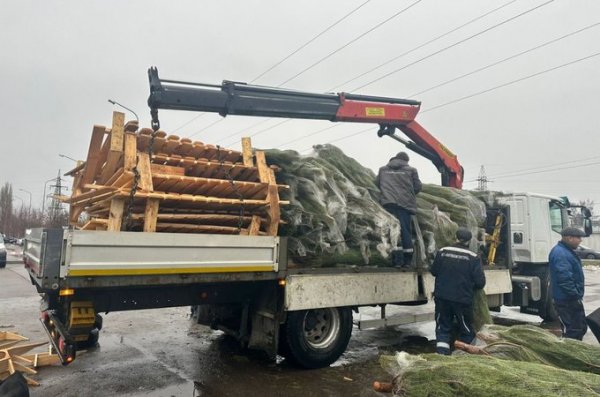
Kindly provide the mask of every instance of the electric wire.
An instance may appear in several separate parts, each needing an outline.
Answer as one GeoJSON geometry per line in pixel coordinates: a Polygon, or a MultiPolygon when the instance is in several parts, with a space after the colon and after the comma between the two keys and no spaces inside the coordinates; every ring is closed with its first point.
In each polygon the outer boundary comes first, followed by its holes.
{"type": "MultiPolygon", "coordinates": [[[[284,119],[284,120],[274,125],[258,131],[248,136],[250,138],[256,137],[258,135],[277,127],[281,126],[281,125],[289,122],[293,120],[291,119],[284,119]]],[[[233,141],[225,145],[226,146],[234,144],[237,141],[233,141]]]]}
{"type": "MultiPolygon", "coordinates": [[[[600,55],[600,52],[592,54],[554,67],[539,72],[498,85],[485,90],[480,91],[473,94],[467,95],[447,102],[427,109],[420,112],[422,114],[435,110],[481,95],[530,79],[541,75],[547,73],[591,59],[600,55]]],[[[338,139],[326,142],[327,143],[331,143],[347,139],[371,130],[372,128],[364,129],[338,139]]]]}
{"type": "Polygon", "coordinates": [[[494,25],[456,42],[425,56],[387,73],[369,82],[355,88],[354,91],[364,88],[384,79],[434,56],[439,54],[484,34],[494,29],[504,25],[521,17],[539,9],[553,2],[555,0],[548,0],[546,2],[529,9],[516,15],[506,19],[494,25]]]}
{"type": "Polygon", "coordinates": [[[520,176],[531,175],[549,172],[560,171],[564,170],[571,169],[586,167],[600,164],[600,160],[599,162],[595,162],[586,164],[575,165],[566,167],[555,168],[544,170],[535,171],[518,174],[501,176],[502,177],[491,177],[489,178],[498,179],[502,179],[520,176]]]}
{"type": "Polygon", "coordinates": [[[377,24],[340,47],[333,51],[328,54],[312,64],[281,83],[279,87],[295,79],[306,72],[324,61],[360,39],[370,33],[382,26],[386,23],[397,17],[407,11],[414,6],[421,2],[423,0],[418,0],[401,10],[397,12],[383,21],[377,24]]]}
{"type": "Polygon", "coordinates": [[[485,13],[478,16],[448,31],[402,53],[350,79],[327,90],[331,91],[350,83],[389,64],[413,52],[449,35],[487,16],[504,8],[517,1],[518,0],[512,0],[485,13]]]}
{"type": "Polygon", "coordinates": [[[213,122],[199,130],[190,135],[188,138],[192,138],[192,137],[217,124],[223,121],[224,119],[225,118],[221,118],[213,122]]]}
{"type": "Polygon", "coordinates": [[[476,93],[464,96],[447,102],[427,109],[420,113],[425,113],[456,103],[487,93],[530,79],[534,77],[560,69],[598,56],[600,55],[600,52],[592,54],[554,67],[553,67],[512,81],[498,85],[488,89],[480,91],[476,93]]]}
{"type": "Polygon", "coordinates": [[[172,130],[172,134],[173,133],[190,124],[196,120],[206,115],[208,113],[201,112],[203,113],[200,113],[191,119],[187,122],[172,130]]]}
{"type": "MultiPolygon", "coordinates": [[[[566,162],[556,163],[549,165],[540,166],[511,171],[506,173],[501,174],[494,176],[489,176],[488,179],[496,178],[500,178],[513,176],[516,174],[521,174],[524,172],[536,171],[541,170],[546,170],[546,169],[564,165],[589,161],[600,159],[600,155],[587,158],[567,161],[566,162]]],[[[464,182],[474,182],[479,179],[474,179],[464,182]]]]}
{"type": "MultiPolygon", "coordinates": [[[[367,0],[336,21],[325,29],[320,32],[291,53],[269,68],[260,74],[250,81],[250,83],[253,83],[260,78],[287,60],[320,37],[327,32],[360,9],[372,0],[367,0]]],[[[175,132],[193,122],[206,114],[207,113],[201,113],[193,118],[172,131],[175,132]]],[[[268,120],[264,120],[264,122],[268,120]]]]}
{"type": "Polygon", "coordinates": [[[303,44],[295,50],[266,70],[250,81],[251,84],[293,56],[313,42],[327,32],[357,11],[372,0],[367,0],[336,21],[325,29],[320,32],[315,36],[303,44]]]}
{"type": "MultiPolygon", "coordinates": [[[[487,32],[495,28],[503,25],[518,18],[553,2],[555,0],[550,0],[548,1],[514,16],[506,19],[490,27],[476,33],[466,38],[452,44],[444,48],[426,56],[410,64],[406,65],[402,68],[388,74],[389,75],[415,64],[449,49],[487,32]]],[[[446,33],[446,35],[481,18],[506,6],[510,5],[513,2],[509,2],[474,19],[465,23],[457,28],[446,33]]],[[[373,81],[357,88],[353,91],[363,88],[386,77],[386,74],[373,81]]],[[[437,40],[436,38],[429,41],[428,43],[437,40]]],[[[291,143],[289,142],[285,142],[282,146],[291,143]]],[[[582,29],[584,30],[593,26],[582,29]]],[[[443,36],[438,36],[438,38],[443,37],[443,36]]]]}
{"type": "Polygon", "coordinates": [[[408,97],[414,97],[459,80],[495,66],[539,49],[555,43],[569,37],[585,31],[600,25],[600,21],[587,26],[541,44],[492,63],[459,76],[448,80],[418,92],[409,95],[408,97]]]}

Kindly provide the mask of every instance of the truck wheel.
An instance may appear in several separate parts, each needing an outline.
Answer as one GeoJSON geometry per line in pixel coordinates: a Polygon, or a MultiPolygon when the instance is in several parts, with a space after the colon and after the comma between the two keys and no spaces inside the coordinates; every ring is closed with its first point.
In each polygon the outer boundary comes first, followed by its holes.
{"type": "Polygon", "coordinates": [[[289,312],[282,337],[284,344],[281,350],[291,361],[305,368],[318,368],[325,367],[336,361],[346,349],[351,336],[352,328],[352,313],[350,308],[324,308],[310,310],[289,312]]]}
{"type": "Polygon", "coordinates": [[[99,329],[95,328],[90,331],[90,332],[88,336],[88,339],[84,341],[76,342],[77,350],[80,350],[92,348],[97,346],[99,338],[99,329]]]}

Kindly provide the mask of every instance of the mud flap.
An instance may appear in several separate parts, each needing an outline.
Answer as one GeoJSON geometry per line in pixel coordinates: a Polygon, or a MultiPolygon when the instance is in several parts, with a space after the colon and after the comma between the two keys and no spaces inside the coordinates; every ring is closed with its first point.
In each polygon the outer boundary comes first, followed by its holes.
{"type": "Polygon", "coordinates": [[[273,288],[268,288],[263,291],[252,308],[251,317],[251,331],[248,348],[260,350],[264,351],[270,359],[275,360],[278,349],[280,318],[278,307],[280,307],[281,298],[278,294],[278,287],[273,288]]]}

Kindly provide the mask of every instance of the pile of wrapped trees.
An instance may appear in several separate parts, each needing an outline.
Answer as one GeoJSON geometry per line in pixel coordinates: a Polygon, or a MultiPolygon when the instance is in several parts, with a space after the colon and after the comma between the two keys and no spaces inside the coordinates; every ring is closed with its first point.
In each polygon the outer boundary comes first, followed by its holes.
{"type": "MultiPolygon", "coordinates": [[[[312,155],[302,156],[294,151],[266,150],[268,162],[281,168],[278,177],[281,182],[289,186],[289,205],[281,212],[284,222],[282,234],[289,237],[288,246],[291,258],[300,265],[319,266],[347,265],[364,266],[390,266],[389,252],[397,245],[401,231],[398,221],[379,204],[379,190],[375,183],[376,176],[372,171],[346,155],[337,147],[330,145],[316,145],[312,155]]],[[[417,261],[426,265],[438,248],[454,243],[456,230],[459,226],[468,227],[476,237],[486,223],[486,207],[484,201],[470,192],[436,185],[424,185],[421,193],[417,195],[416,237],[417,261]]],[[[473,248],[478,248],[475,242],[473,248]]]]}
{"type": "Polygon", "coordinates": [[[64,200],[70,204],[70,224],[85,230],[205,233],[265,235],[277,235],[280,219],[280,191],[287,188],[275,182],[274,168],[267,167],[263,151],[252,152],[249,139],[244,141],[242,151],[229,150],[158,131],[155,135],[150,129],[139,129],[136,122],[124,123],[124,113],[114,112],[111,129],[98,125],[94,126],[86,160],[67,174],[74,178],[72,196],[64,200]],[[81,214],[85,214],[85,223],[81,223],[81,214]]]}
{"type": "Polygon", "coordinates": [[[394,378],[388,389],[396,396],[507,396],[600,396],[600,347],[576,340],[559,338],[547,331],[531,325],[521,325],[510,327],[488,325],[477,334],[478,346],[462,344],[459,348],[465,351],[457,351],[451,356],[443,356],[435,354],[411,355],[405,352],[398,353],[394,356],[380,356],[380,363],[394,378]]]}
{"type": "MultiPolygon", "coordinates": [[[[317,145],[311,155],[303,156],[294,151],[252,150],[249,139],[243,138],[241,151],[230,150],[158,131],[154,136],[151,129],[139,129],[136,122],[125,123],[123,113],[114,112],[112,127],[94,126],[86,159],[67,174],[74,177],[72,196],[64,200],[70,204],[70,225],[86,230],[133,231],[191,233],[215,233],[288,236],[289,259],[300,266],[390,266],[389,254],[399,241],[401,231],[398,221],[379,204],[379,193],[373,172],[331,145],[317,145]]],[[[469,227],[475,236],[485,223],[486,211],[484,202],[470,192],[426,184],[417,198],[418,208],[416,230],[417,262],[424,265],[439,247],[452,243],[457,226],[469,227]]]]}

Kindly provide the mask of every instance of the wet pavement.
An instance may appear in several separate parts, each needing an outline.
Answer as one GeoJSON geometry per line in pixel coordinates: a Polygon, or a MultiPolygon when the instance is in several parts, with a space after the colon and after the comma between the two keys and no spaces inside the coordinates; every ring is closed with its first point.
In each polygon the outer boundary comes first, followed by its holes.
{"type": "MultiPolygon", "coordinates": [[[[236,341],[220,332],[191,322],[189,318],[189,308],[172,308],[125,312],[115,312],[104,316],[104,324],[98,348],[78,353],[78,358],[70,365],[41,368],[38,375],[33,376],[42,386],[30,389],[32,397],[63,396],[239,396],[252,395],[275,396],[383,396],[370,388],[374,380],[389,380],[389,376],[378,365],[378,355],[404,350],[414,353],[433,352],[434,322],[428,322],[384,329],[358,330],[355,326],[349,347],[342,357],[329,368],[310,370],[295,368],[281,358],[274,363],[267,360],[259,353],[241,350],[236,341]]],[[[34,341],[45,340],[46,336],[38,320],[39,299],[22,265],[10,262],[5,269],[0,269],[0,331],[17,330],[34,341]]],[[[600,267],[586,268],[586,307],[589,313],[600,305],[600,267]]],[[[501,322],[528,322],[540,324],[539,318],[519,313],[517,308],[504,308],[496,317],[501,322]]],[[[373,318],[378,312],[376,308],[363,309],[355,319],[373,318]]],[[[589,343],[598,343],[589,331],[585,339],[589,343]]],[[[546,327],[557,329],[557,324],[545,324],[546,327]]],[[[415,310],[409,307],[396,310],[415,310]]]]}

